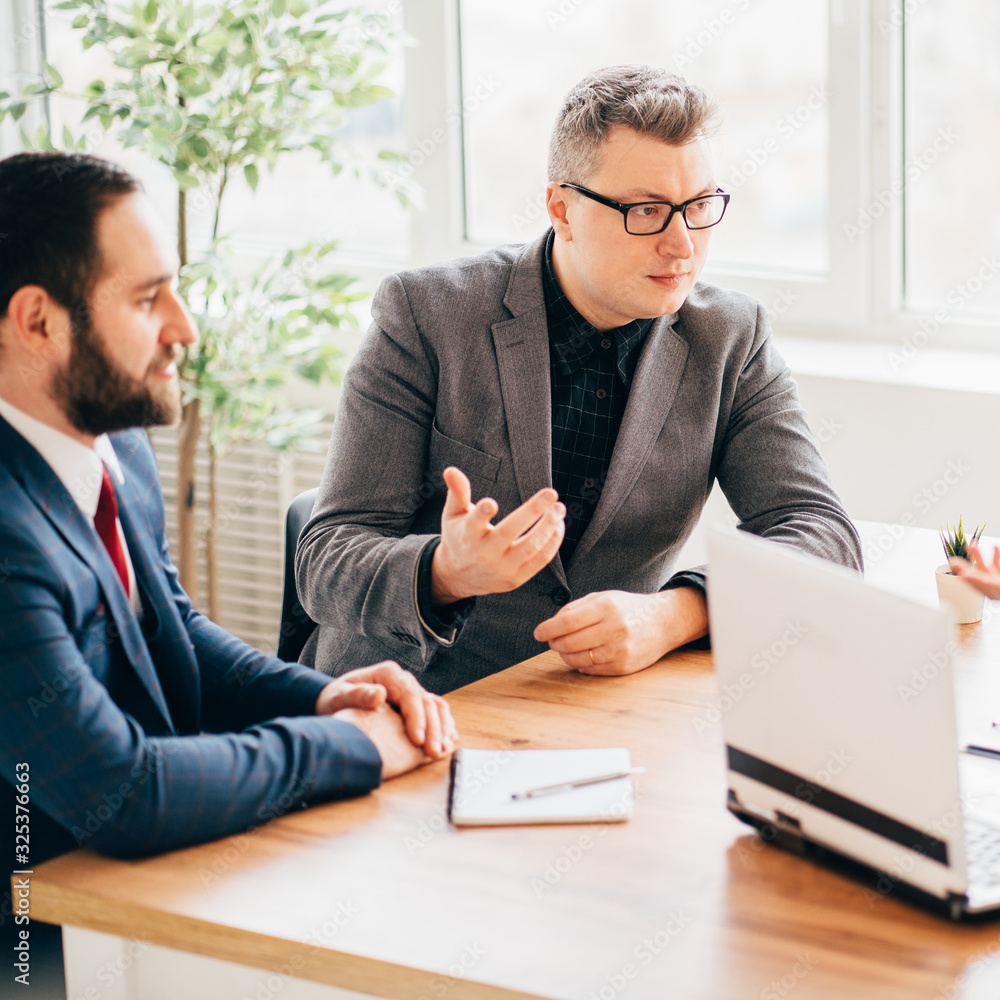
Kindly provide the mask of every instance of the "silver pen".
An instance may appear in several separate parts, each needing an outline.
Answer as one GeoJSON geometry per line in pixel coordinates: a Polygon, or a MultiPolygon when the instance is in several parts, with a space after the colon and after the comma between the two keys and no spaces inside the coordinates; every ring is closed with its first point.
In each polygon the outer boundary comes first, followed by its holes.
{"type": "Polygon", "coordinates": [[[562,792],[589,785],[615,780],[646,771],[645,767],[635,767],[626,770],[554,785],[540,787],[517,793],[512,793],[511,798],[515,800],[523,800],[562,792]]]}

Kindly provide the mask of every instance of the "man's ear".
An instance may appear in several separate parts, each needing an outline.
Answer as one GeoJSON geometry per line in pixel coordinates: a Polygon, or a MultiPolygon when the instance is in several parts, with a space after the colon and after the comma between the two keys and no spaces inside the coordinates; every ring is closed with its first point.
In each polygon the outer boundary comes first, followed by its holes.
{"type": "Polygon", "coordinates": [[[31,354],[42,354],[50,358],[60,355],[69,349],[71,325],[68,311],[54,301],[44,288],[34,285],[25,285],[18,289],[11,297],[6,314],[8,337],[16,341],[31,354]]]}
{"type": "Polygon", "coordinates": [[[569,204],[568,199],[569,193],[567,189],[563,189],[555,182],[550,182],[546,189],[546,206],[550,221],[557,236],[566,242],[572,241],[571,227],[568,217],[569,204]]]}

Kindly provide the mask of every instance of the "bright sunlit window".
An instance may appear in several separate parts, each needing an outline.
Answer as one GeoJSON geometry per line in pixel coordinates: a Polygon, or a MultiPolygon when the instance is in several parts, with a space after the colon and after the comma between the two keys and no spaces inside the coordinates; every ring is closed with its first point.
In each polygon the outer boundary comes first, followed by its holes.
{"type": "Polygon", "coordinates": [[[1000,245],[1000,219],[995,188],[996,169],[1000,148],[997,125],[1000,118],[1000,6],[994,0],[952,0],[916,5],[906,19],[906,300],[911,308],[932,311],[943,306],[950,318],[981,318],[1000,309],[1000,266],[996,252],[1000,245]]]}
{"type": "Polygon", "coordinates": [[[523,240],[541,232],[548,223],[542,210],[548,138],[562,99],[571,86],[594,68],[622,63],[649,63],[677,71],[718,98],[723,126],[715,146],[718,183],[734,195],[724,224],[714,235],[714,260],[757,268],[821,272],[827,268],[828,186],[828,123],[826,3],[821,0],[733,0],[720,4],[693,4],[676,0],[592,0],[585,4],[541,4],[534,0],[509,0],[501,5],[461,0],[463,89],[466,99],[477,98],[477,109],[466,117],[465,173],[467,238],[478,245],[523,240]]]}
{"type": "MultiPolygon", "coordinates": [[[[242,176],[234,177],[227,188],[225,209],[220,222],[220,234],[235,236],[243,247],[267,252],[311,241],[337,240],[341,254],[404,265],[408,252],[408,215],[391,188],[380,187],[345,170],[336,178],[315,150],[304,150],[284,157],[273,174],[263,169],[256,192],[251,191],[242,176]]],[[[346,36],[345,47],[358,44],[364,37],[382,39],[386,42],[385,68],[379,81],[397,95],[371,106],[352,110],[342,133],[356,161],[371,162],[380,149],[400,149],[403,144],[402,102],[404,49],[397,41],[402,32],[401,4],[380,5],[372,1],[370,13],[359,18],[346,36]]],[[[124,150],[92,123],[81,125],[82,103],[63,99],[53,102],[53,124],[57,136],[65,123],[76,134],[87,134],[89,151],[120,160],[141,177],[166,221],[174,221],[176,210],[176,184],[166,169],[133,150],[124,150]]],[[[113,69],[108,55],[98,47],[81,51],[81,33],[72,29],[73,12],[50,10],[47,21],[48,60],[61,71],[71,92],[78,93],[93,79],[113,69]]],[[[188,207],[189,238],[197,241],[209,240],[213,212],[193,194],[188,207]]]]}

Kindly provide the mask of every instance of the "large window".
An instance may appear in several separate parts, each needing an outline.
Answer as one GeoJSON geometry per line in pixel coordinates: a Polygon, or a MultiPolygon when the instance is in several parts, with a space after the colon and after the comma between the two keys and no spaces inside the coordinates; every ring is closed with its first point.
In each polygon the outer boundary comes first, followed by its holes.
{"type": "Polygon", "coordinates": [[[546,149],[552,125],[568,88],[595,68],[624,63],[648,63],[677,71],[718,98],[723,126],[715,144],[717,181],[734,195],[725,223],[713,236],[715,260],[762,269],[821,272],[827,269],[828,196],[827,32],[825,0],[733,0],[699,5],[680,0],[589,0],[585,3],[541,4],[534,0],[509,0],[501,5],[461,0],[463,92],[481,98],[480,106],[466,116],[465,143],[467,236],[471,242],[484,244],[523,239],[542,231],[548,222],[541,208],[546,180],[546,149]]]}
{"type": "MultiPolygon", "coordinates": [[[[368,281],[389,270],[529,239],[544,229],[545,162],[550,127],[566,90],[591,69],[621,62],[650,62],[681,72],[719,99],[723,129],[714,144],[718,179],[734,195],[726,220],[715,233],[706,277],[763,299],[786,331],[915,344],[931,328],[937,345],[997,348],[1000,336],[1000,281],[995,280],[1000,230],[993,180],[1000,102],[1000,8],[994,0],[712,0],[695,4],[670,0],[371,0],[371,25],[403,23],[414,44],[394,50],[385,79],[402,97],[356,113],[344,132],[362,153],[385,145],[403,150],[405,162],[386,166],[393,180],[385,191],[330,172],[305,152],[263,179],[256,196],[236,186],[222,224],[250,249],[336,237],[346,255],[373,263],[368,281]],[[424,207],[410,215],[398,205],[392,187],[402,178],[419,186],[424,207]]],[[[36,66],[39,35],[33,0],[0,5],[0,28],[12,44],[0,54],[1,87],[10,89],[11,72],[36,66]]],[[[49,56],[78,87],[100,70],[98,52],[81,55],[66,14],[49,13],[49,56]]],[[[132,159],[169,218],[175,191],[164,170],[132,159]]],[[[80,113],[56,101],[51,111],[57,129],[80,113]]],[[[17,138],[8,121],[0,130],[4,152],[17,138]]],[[[193,235],[203,234],[208,219],[194,218],[193,235]]]]}
{"type": "Polygon", "coordinates": [[[1000,99],[1000,7],[992,0],[713,0],[698,5],[672,0],[507,0],[502,6],[474,0],[410,0],[405,10],[413,33],[444,32],[451,46],[411,52],[407,82],[439,116],[448,107],[461,107],[460,139],[453,144],[448,191],[431,187],[428,210],[416,220],[417,261],[477,251],[492,243],[527,240],[544,229],[545,160],[549,131],[567,88],[595,68],[624,62],[657,64],[682,73],[718,98],[724,126],[715,146],[719,182],[734,193],[728,216],[715,235],[705,278],[755,295],[769,307],[782,332],[882,341],[887,344],[927,344],[928,318],[947,310],[947,320],[932,328],[937,346],[997,348],[1000,338],[1000,281],[992,282],[1000,225],[991,183],[1000,99]]]}
{"type": "MultiPolygon", "coordinates": [[[[1000,7],[995,0],[929,0],[921,4],[907,4],[905,51],[906,91],[906,302],[912,309],[930,311],[943,307],[951,318],[985,319],[1000,312],[1000,213],[996,188],[997,166],[1000,154],[1000,7]]],[[[896,30],[891,22],[884,30],[896,30]]]]}

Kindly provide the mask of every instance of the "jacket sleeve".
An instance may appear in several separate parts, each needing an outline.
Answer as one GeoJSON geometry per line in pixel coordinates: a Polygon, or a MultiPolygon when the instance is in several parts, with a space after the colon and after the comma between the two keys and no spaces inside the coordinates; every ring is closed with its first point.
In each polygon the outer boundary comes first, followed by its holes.
{"type": "Polygon", "coordinates": [[[403,283],[395,274],[384,280],[373,302],[374,323],[347,373],[339,401],[326,469],[312,517],[301,535],[296,556],[296,578],[302,606],[314,621],[375,640],[404,665],[418,671],[426,666],[442,643],[421,622],[417,601],[417,571],[423,551],[438,535],[409,533],[417,511],[438,484],[428,483],[426,469],[437,396],[437,364],[414,320],[403,283]]]}
{"type": "Polygon", "coordinates": [[[165,512],[155,455],[144,432],[120,436],[128,465],[128,475],[145,484],[142,511],[148,522],[149,542],[156,547],[180,624],[192,646],[199,673],[201,701],[200,729],[210,732],[239,731],[280,716],[313,716],[318,693],[330,682],[330,678],[308,667],[283,662],[256,649],[216,624],[196,610],[180,584],[176,568],[171,561],[165,527],[165,512]]]}
{"type": "Polygon", "coordinates": [[[751,347],[737,378],[734,397],[716,467],[716,477],[743,529],[857,570],[863,569],[860,538],[832,484],[829,472],[812,438],[789,369],[774,348],[764,307],[758,305],[756,330],[751,347]]]}
{"type": "Polygon", "coordinates": [[[278,718],[236,734],[150,737],[113,699],[94,675],[67,624],[61,602],[74,599],[46,553],[32,552],[9,535],[0,548],[11,555],[3,587],[4,605],[0,625],[0,772],[12,776],[16,762],[30,764],[32,803],[72,833],[78,842],[122,859],[156,853],[244,831],[296,807],[364,793],[380,784],[381,758],[371,741],[355,726],[327,717],[278,718]]]}

